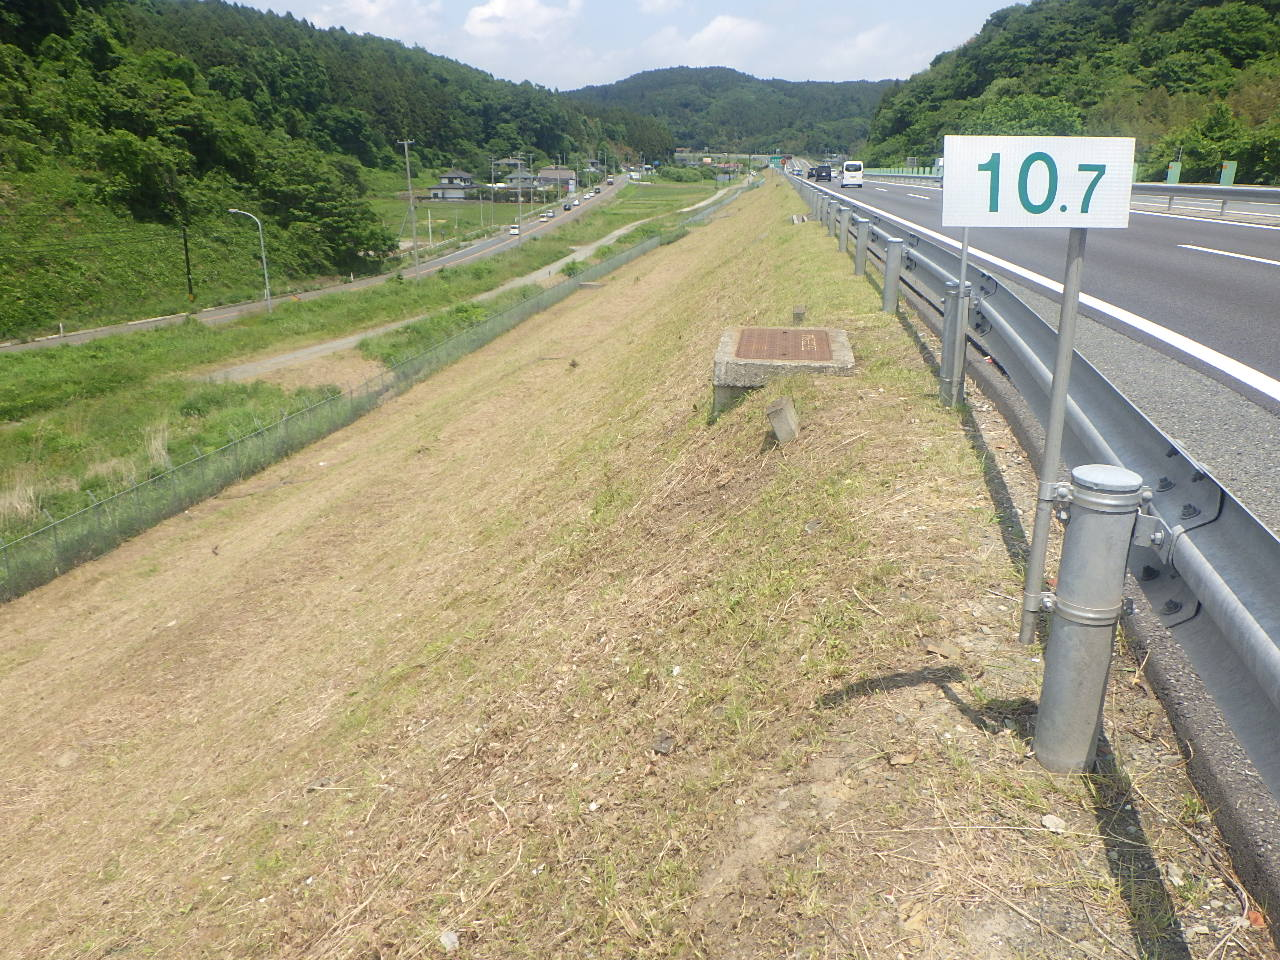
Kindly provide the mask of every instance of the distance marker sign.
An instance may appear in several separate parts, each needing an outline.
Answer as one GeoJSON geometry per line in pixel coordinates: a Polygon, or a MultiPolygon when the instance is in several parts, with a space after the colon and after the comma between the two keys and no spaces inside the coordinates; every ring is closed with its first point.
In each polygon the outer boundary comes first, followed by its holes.
{"type": "Polygon", "coordinates": [[[1133,138],[996,136],[945,136],[944,141],[943,204],[942,225],[984,227],[1081,227],[1122,228],[1128,225],[1135,142],[1133,138]]]}

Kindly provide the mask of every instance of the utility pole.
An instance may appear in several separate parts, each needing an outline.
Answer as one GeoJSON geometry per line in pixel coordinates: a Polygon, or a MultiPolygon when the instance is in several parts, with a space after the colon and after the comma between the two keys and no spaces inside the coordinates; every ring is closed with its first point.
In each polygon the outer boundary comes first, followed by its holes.
{"type": "Polygon", "coordinates": [[[406,176],[408,189],[408,199],[411,227],[412,246],[415,280],[419,274],[419,267],[416,228],[416,214],[409,154],[409,147],[416,141],[405,139],[396,142],[403,147],[405,159],[406,176]]]}

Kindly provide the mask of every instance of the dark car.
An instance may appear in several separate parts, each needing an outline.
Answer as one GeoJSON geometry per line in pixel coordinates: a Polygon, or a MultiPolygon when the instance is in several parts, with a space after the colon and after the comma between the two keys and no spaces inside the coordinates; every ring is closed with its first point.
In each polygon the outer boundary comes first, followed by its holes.
{"type": "Polygon", "coordinates": [[[808,179],[814,179],[817,171],[817,167],[812,166],[807,168],[806,175],[808,179]]]}
{"type": "Polygon", "coordinates": [[[571,202],[565,202],[561,208],[565,211],[570,211],[572,207],[571,202]]]}
{"type": "Polygon", "coordinates": [[[814,177],[815,181],[819,181],[823,180],[828,181],[832,181],[832,170],[830,165],[825,164],[814,166],[814,177]]]}

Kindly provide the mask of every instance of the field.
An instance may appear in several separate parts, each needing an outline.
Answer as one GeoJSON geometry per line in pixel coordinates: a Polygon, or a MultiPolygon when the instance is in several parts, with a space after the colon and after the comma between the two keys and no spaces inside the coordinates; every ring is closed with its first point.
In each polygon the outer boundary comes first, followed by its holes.
{"type": "Polygon", "coordinates": [[[966,418],[938,407],[934,379],[908,323],[887,313],[816,224],[791,225],[802,204],[787,187],[768,185],[746,194],[708,224],[615,272],[312,447],[6,606],[0,630],[0,835],[0,955],[8,957],[325,958],[948,958],[1274,958],[1261,933],[1234,924],[1244,910],[1203,807],[1185,779],[1167,723],[1131,660],[1118,659],[1107,704],[1105,770],[1089,779],[1049,776],[1028,755],[1040,651],[1016,645],[1019,532],[1012,509],[1032,502],[1036,483],[1003,427],[979,405],[966,418]],[[798,303],[814,323],[848,329],[857,359],[855,377],[782,380],[709,424],[711,356],[724,326],[788,323],[798,303]],[[780,394],[797,404],[804,431],[791,446],[771,443],[762,409],[780,394]]]}

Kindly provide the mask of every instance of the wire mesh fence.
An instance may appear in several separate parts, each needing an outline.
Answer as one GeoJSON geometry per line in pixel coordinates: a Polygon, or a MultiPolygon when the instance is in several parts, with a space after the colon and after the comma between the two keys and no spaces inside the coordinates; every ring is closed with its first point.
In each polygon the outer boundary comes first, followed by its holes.
{"type": "Polygon", "coordinates": [[[48,582],[77,565],[104,554],[131,537],[209,497],[353,421],[382,402],[495,339],[529,317],[565,299],[585,282],[592,282],[681,234],[651,237],[461,331],[415,355],[401,361],[355,388],[335,393],[208,452],[0,546],[0,601],[6,601],[48,582]]]}

